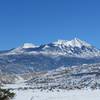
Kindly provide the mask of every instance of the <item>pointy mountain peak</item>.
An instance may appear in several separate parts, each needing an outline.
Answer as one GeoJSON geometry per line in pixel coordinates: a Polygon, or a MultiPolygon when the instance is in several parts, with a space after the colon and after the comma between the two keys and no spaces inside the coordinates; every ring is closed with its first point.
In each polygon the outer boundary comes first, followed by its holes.
{"type": "Polygon", "coordinates": [[[84,41],[77,38],[75,38],[72,40],[67,42],[68,44],[69,45],[73,47],[82,47],[83,46],[90,47],[92,46],[88,43],[84,41]]]}
{"type": "Polygon", "coordinates": [[[81,40],[77,38],[75,38],[69,41],[67,40],[59,40],[56,42],[53,43],[56,45],[62,45],[67,46],[78,47],[87,46],[85,47],[90,47],[91,45],[86,42],[81,40]]]}

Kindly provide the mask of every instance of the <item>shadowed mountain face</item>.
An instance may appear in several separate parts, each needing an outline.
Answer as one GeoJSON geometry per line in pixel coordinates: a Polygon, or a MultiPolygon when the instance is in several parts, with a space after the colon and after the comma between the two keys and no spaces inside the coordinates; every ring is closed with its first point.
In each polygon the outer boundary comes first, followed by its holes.
{"type": "Polygon", "coordinates": [[[37,71],[47,71],[51,70],[56,69],[62,66],[67,67],[76,65],[89,64],[99,63],[100,61],[100,51],[94,47],[87,43],[76,38],[70,41],[64,40],[59,40],[56,42],[55,42],[48,44],[37,46],[34,45],[29,43],[24,44],[24,45],[17,48],[6,51],[1,51],[0,54],[0,73],[12,73],[19,74],[37,71]]]}

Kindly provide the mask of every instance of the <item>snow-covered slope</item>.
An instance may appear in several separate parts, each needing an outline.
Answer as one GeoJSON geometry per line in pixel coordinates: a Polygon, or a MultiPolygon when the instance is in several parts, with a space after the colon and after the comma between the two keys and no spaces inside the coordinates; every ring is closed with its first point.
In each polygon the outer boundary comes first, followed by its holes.
{"type": "MultiPolygon", "coordinates": [[[[23,45],[11,50],[12,51],[5,53],[9,55],[11,54],[15,54],[24,53],[26,51],[24,50],[37,48],[40,47],[31,43],[24,43],[23,45]]],[[[27,51],[27,53],[28,53],[28,52],[27,51]]]]}
{"type": "MultiPolygon", "coordinates": [[[[58,52],[58,54],[60,54],[68,56],[83,57],[93,57],[100,56],[100,50],[97,49],[93,46],[88,43],[77,38],[73,38],[75,39],[69,41],[65,40],[59,40],[56,42],[55,42],[52,44],[53,48],[57,48],[53,51],[58,52]]],[[[49,48],[50,48],[52,47],[48,47],[48,52],[49,50],[50,52],[49,48]]]]}
{"type": "Polygon", "coordinates": [[[31,85],[36,86],[36,88],[45,89],[64,89],[68,90],[79,89],[100,89],[100,64],[93,64],[87,65],[89,64],[86,64],[79,66],[65,67],[59,68],[55,70],[50,71],[45,74],[42,75],[34,78],[29,81],[26,82],[31,85]]]}

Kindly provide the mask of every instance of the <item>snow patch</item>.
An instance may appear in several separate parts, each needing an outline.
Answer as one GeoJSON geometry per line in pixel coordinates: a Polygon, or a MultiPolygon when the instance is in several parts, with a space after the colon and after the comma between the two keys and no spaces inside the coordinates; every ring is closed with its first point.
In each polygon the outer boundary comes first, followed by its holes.
{"type": "Polygon", "coordinates": [[[39,47],[31,43],[24,43],[23,47],[21,47],[25,49],[30,48],[32,48],[39,47]]]}

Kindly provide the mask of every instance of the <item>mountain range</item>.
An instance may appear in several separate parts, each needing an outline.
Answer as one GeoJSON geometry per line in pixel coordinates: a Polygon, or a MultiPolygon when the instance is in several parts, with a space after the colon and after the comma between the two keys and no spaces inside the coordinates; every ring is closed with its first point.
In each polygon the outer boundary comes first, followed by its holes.
{"type": "Polygon", "coordinates": [[[82,57],[80,58],[89,57],[95,57],[100,56],[100,50],[97,49],[93,46],[89,44],[84,41],[81,40],[77,38],[74,38],[74,39],[70,41],[64,40],[59,40],[55,42],[51,43],[38,46],[33,45],[35,44],[29,43],[25,43],[24,45],[14,49],[12,49],[6,53],[7,52],[3,53],[9,55],[18,54],[37,54],[52,55],[56,55],[54,56],[61,55],[71,57],[82,57]]]}
{"type": "Polygon", "coordinates": [[[55,42],[38,46],[35,45],[31,43],[26,43],[22,46],[17,47],[10,50],[2,51],[0,53],[0,73],[19,74],[20,74],[37,71],[47,71],[51,70],[56,69],[63,66],[64,67],[68,67],[76,65],[89,64],[99,63],[100,61],[100,50],[89,44],[88,43],[77,38],[73,38],[75,39],[69,41],[65,40],[59,40],[55,42]]]}
{"type": "Polygon", "coordinates": [[[59,40],[55,42],[47,44],[40,45],[38,46],[31,43],[26,43],[23,45],[16,48],[13,48],[9,50],[1,51],[0,52],[0,83],[11,83],[16,82],[20,80],[24,80],[26,84],[27,84],[31,86],[32,84],[34,88],[56,88],[54,87],[61,88],[73,89],[77,88],[78,89],[90,87],[91,88],[100,88],[99,80],[100,74],[100,50],[88,43],[77,38],[75,38],[69,41],[67,40],[59,40]]]}

